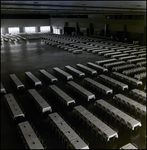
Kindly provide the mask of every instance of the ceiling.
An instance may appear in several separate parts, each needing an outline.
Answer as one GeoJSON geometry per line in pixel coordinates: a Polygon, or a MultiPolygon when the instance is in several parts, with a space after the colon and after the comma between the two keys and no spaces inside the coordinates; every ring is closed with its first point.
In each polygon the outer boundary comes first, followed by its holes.
{"type": "Polygon", "coordinates": [[[11,15],[11,14],[15,15],[22,14],[29,15],[33,14],[38,15],[47,15],[47,17],[59,16],[68,15],[72,16],[76,15],[80,15],[101,14],[107,15],[108,14],[121,14],[123,15],[128,14],[133,15],[135,14],[140,15],[145,15],[146,13],[146,1],[17,1],[11,0],[13,1],[1,1],[1,14],[4,15],[11,15]]]}

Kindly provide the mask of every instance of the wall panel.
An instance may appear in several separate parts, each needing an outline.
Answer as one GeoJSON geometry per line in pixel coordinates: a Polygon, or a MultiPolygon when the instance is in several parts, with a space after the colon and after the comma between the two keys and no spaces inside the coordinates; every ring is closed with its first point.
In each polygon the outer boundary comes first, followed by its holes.
{"type": "Polygon", "coordinates": [[[4,27],[22,27],[37,26],[50,26],[50,19],[1,19],[1,25],[2,29],[4,27]]]}

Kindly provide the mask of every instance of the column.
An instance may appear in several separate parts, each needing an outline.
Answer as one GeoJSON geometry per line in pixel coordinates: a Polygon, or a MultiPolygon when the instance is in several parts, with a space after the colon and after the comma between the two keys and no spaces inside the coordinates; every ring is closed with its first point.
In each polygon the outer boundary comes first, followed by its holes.
{"type": "Polygon", "coordinates": [[[146,45],[146,26],[144,26],[143,39],[142,45],[146,45]]]}
{"type": "Polygon", "coordinates": [[[20,33],[24,33],[24,27],[19,27],[20,33]]]}
{"type": "Polygon", "coordinates": [[[53,33],[53,29],[51,25],[50,28],[50,32],[53,33]]]}
{"type": "Polygon", "coordinates": [[[108,24],[105,24],[104,35],[104,37],[107,37],[108,35],[108,24]]]}
{"type": "Polygon", "coordinates": [[[90,23],[89,28],[89,33],[90,35],[94,35],[94,32],[93,23],[90,23]]]}
{"type": "Polygon", "coordinates": [[[6,27],[4,29],[6,35],[8,32],[8,27],[6,27]]]}
{"type": "Polygon", "coordinates": [[[76,32],[78,36],[80,33],[80,29],[78,23],[76,23],[76,32]]]}

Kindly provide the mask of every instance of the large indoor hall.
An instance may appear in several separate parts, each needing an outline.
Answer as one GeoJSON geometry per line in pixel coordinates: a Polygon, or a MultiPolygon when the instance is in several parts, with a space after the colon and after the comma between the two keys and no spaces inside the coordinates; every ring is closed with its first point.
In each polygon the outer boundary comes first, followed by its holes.
{"type": "Polygon", "coordinates": [[[146,1],[1,1],[1,107],[1,149],[146,149],[146,1]]]}

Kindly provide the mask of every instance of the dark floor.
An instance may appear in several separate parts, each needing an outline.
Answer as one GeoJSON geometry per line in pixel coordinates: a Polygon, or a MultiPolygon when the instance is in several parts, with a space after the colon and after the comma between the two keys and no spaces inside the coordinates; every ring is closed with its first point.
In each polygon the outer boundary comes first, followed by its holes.
{"type": "MultiPolygon", "coordinates": [[[[48,149],[64,149],[65,147],[52,130],[50,126],[46,123],[47,117],[43,118],[39,117],[38,113],[35,108],[32,102],[29,101],[27,93],[27,90],[34,87],[27,82],[25,76],[25,71],[30,71],[43,82],[43,85],[38,91],[52,107],[53,112],[57,112],[61,114],[67,122],[71,124],[71,126],[75,128],[86,141],[88,141],[90,149],[118,149],[122,146],[128,143],[135,143],[139,149],[146,149],[146,120],[137,115],[137,117],[132,111],[132,113],[127,110],[125,110],[136,118],[141,119],[142,123],[142,127],[135,132],[130,132],[126,130],[121,126],[110,120],[109,116],[106,116],[97,110],[96,106],[93,105],[95,101],[89,102],[89,103],[85,101],[80,99],[68,91],[66,86],[66,81],[57,75],[53,71],[53,67],[58,67],[64,70],[64,66],[69,65],[76,68],[76,64],[79,63],[86,65],[87,62],[93,62],[107,58],[95,54],[89,53],[85,51],[81,54],[73,54],[67,51],[62,50],[58,48],[47,45],[40,40],[32,40],[30,41],[22,41],[19,43],[15,42],[14,44],[9,42],[4,42],[1,46],[1,81],[6,89],[7,93],[12,93],[16,98],[18,102],[22,107],[26,115],[26,119],[33,124],[38,132],[41,136],[44,142],[48,149]],[[72,109],[68,109],[63,106],[55,99],[48,93],[48,87],[49,83],[39,75],[39,70],[43,68],[58,78],[59,80],[56,84],[63,90],[76,100],[76,105],[81,104],[99,117],[110,125],[116,128],[118,131],[119,138],[113,142],[107,144],[101,141],[100,137],[97,137],[87,128],[73,116],[72,109]],[[25,87],[25,91],[20,94],[15,91],[10,83],[9,74],[13,74],[13,73],[17,75],[20,80],[24,83],[25,87]]],[[[1,95],[1,149],[18,149],[23,148],[23,146],[17,130],[16,125],[12,120],[6,105],[4,101],[3,95],[1,95]]],[[[94,93],[96,96],[96,100],[101,98],[113,104],[112,97],[113,95],[109,97],[105,97],[98,93],[94,93]]],[[[79,79],[74,76],[74,81],[83,86],[82,79],[79,79]]],[[[145,82],[141,88],[142,90],[146,83],[145,82]]],[[[119,93],[119,91],[114,90],[114,93],[119,93]]],[[[127,95],[130,89],[125,93],[127,95]]],[[[96,79],[96,77],[92,77],[90,78],[96,79]]],[[[90,76],[86,74],[87,77],[90,76]]]]}

